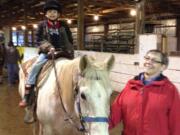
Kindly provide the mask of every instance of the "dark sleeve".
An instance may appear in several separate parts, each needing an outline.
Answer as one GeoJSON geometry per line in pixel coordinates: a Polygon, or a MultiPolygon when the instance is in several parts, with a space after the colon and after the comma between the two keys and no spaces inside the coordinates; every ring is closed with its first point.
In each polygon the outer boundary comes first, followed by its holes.
{"type": "Polygon", "coordinates": [[[38,26],[37,31],[35,35],[36,35],[36,41],[38,46],[40,45],[40,41],[41,43],[44,39],[45,41],[44,37],[43,33],[44,35],[43,30],[43,28],[45,24],[44,20],[43,22],[41,22],[38,26]]]}
{"type": "Polygon", "coordinates": [[[169,128],[171,135],[180,135],[180,116],[179,118],[180,110],[180,94],[176,87],[173,85],[172,85],[167,89],[170,89],[168,90],[172,92],[169,95],[170,106],[169,113],[169,124],[168,122],[169,128]]]}
{"type": "Polygon", "coordinates": [[[120,124],[120,122],[122,118],[122,102],[121,104],[122,100],[122,93],[124,92],[120,92],[120,93],[115,99],[110,108],[109,124],[109,129],[111,129],[115,127],[119,122],[120,124]]]}
{"type": "Polygon", "coordinates": [[[20,54],[19,55],[19,51],[16,47],[15,50],[16,48],[16,53],[17,57],[16,55],[17,59],[17,60],[21,61],[20,54]]]}
{"type": "Polygon", "coordinates": [[[65,22],[61,22],[62,25],[65,29],[69,40],[72,45],[73,43],[72,32],[71,32],[69,27],[67,23],[65,22]]]}

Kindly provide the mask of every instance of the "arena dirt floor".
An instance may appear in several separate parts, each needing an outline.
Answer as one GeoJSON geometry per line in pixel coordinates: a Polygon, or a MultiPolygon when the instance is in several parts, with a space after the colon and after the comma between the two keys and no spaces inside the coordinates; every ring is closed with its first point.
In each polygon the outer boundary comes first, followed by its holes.
{"type": "MultiPolygon", "coordinates": [[[[0,135],[33,135],[33,130],[32,125],[30,125],[24,124],[23,120],[24,114],[24,110],[18,107],[18,102],[20,101],[20,97],[18,93],[18,84],[12,86],[8,86],[6,82],[6,79],[3,80],[5,80],[3,84],[0,84],[0,135]]],[[[120,128],[118,125],[118,127],[113,130],[112,130],[110,135],[120,135],[120,128]]],[[[116,94],[113,94],[112,99],[113,99],[116,94]]]]}

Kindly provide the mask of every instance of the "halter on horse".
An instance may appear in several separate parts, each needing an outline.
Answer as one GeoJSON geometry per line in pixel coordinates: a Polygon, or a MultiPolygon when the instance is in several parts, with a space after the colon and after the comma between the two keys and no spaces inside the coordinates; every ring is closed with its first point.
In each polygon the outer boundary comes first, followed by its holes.
{"type": "MultiPolygon", "coordinates": [[[[112,67],[114,61],[114,57],[112,56],[105,62],[98,63],[94,60],[87,57],[88,56],[82,56],[84,57],[73,59],[75,60],[58,59],[55,63],[57,79],[53,68],[48,76],[39,87],[39,92],[37,102],[37,117],[41,126],[40,131],[40,135],[81,135],[85,134],[92,135],[109,135],[108,130],[108,125],[107,121],[109,113],[109,102],[112,91],[109,78],[109,71],[112,67]],[[77,130],[78,127],[81,127],[82,132],[77,130]]],[[[24,80],[20,80],[20,84],[19,87],[20,93],[23,93],[23,85],[24,80]]],[[[21,69],[20,74],[23,78],[21,69]]]]}

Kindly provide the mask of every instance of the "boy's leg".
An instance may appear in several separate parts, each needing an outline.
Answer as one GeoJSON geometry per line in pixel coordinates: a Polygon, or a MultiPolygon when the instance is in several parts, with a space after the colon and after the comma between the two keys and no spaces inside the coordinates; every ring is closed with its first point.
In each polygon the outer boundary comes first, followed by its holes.
{"type": "Polygon", "coordinates": [[[29,74],[27,79],[26,84],[29,84],[34,85],[36,81],[37,76],[39,72],[42,67],[47,61],[48,59],[47,60],[47,55],[42,53],[41,53],[38,58],[36,62],[34,63],[30,73],[29,74]]]}
{"type": "Polygon", "coordinates": [[[14,78],[13,73],[13,64],[7,64],[7,68],[8,78],[8,83],[9,85],[13,84],[13,76],[14,78]]]}
{"type": "Polygon", "coordinates": [[[25,107],[27,106],[32,92],[33,92],[35,83],[36,82],[36,78],[39,72],[42,67],[46,62],[48,59],[46,58],[46,54],[40,54],[36,62],[33,64],[32,69],[29,75],[28,76],[27,81],[25,87],[25,95],[23,99],[19,104],[20,107],[25,107]]]}

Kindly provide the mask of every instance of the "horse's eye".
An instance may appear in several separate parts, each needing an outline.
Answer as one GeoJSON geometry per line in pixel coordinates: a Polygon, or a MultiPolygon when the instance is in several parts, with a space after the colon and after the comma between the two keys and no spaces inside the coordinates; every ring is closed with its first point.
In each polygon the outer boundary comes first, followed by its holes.
{"type": "Polygon", "coordinates": [[[86,100],[86,97],[84,93],[81,93],[81,98],[84,100],[86,100]]]}

